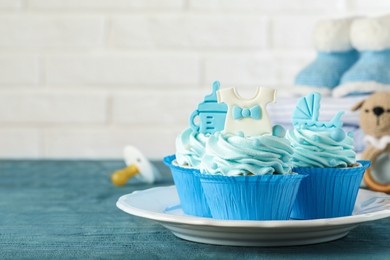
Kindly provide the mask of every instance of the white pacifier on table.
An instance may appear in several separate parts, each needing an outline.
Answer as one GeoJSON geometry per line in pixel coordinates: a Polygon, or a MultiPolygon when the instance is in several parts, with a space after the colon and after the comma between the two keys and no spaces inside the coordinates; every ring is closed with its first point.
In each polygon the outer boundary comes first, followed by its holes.
{"type": "Polygon", "coordinates": [[[124,149],[124,156],[127,167],[123,169],[116,171],[112,176],[112,183],[118,186],[124,186],[128,180],[133,177],[137,179],[138,181],[148,183],[152,183],[161,179],[161,174],[157,169],[138,149],[133,146],[126,146],[124,149]]]}

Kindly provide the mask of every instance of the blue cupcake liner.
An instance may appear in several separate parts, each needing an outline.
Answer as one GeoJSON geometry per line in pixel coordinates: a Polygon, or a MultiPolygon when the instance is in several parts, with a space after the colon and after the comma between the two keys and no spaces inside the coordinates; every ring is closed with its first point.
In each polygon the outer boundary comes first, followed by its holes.
{"type": "Polygon", "coordinates": [[[173,160],[175,162],[176,156],[174,155],[164,157],[163,162],[170,168],[178,194],[183,212],[188,215],[196,216],[201,217],[211,217],[210,209],[209,209],[200,181],[198,173],[200,173],[198,169],[182,167],[173,164],[173,160]]]}
{"type": "Polygon", "coordinates": [[[302,174],[309,175],[302,182],[292,211],[291,218],[296,219],[310,219],[329,218],[347,216],[351,215],[355,204],[359,188],[365,171],[370,165],[370,161],[357,161],[361,164],[357,167],[345,168],[294,168],[293,171],[302,174]]]}
{"type": "Polygon", "coordinates": [[[272,175],[250,176],[228,176],[199,174],[203,189],[213,218],[224,220],[285,220],[289,219],[295,198],[301,181],[305,176],[296,174],[286,175],[272,175]]]}

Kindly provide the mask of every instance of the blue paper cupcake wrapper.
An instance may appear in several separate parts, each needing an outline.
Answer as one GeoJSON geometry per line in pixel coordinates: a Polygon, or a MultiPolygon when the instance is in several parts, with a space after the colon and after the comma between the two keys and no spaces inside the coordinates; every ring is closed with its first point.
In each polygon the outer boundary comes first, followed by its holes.
{"type": "Polygon", "coordinates": [[[302,174],[306,174],[309,176],[303,180],[299,189],[298,195],[292,211],[291,218],[298,219],[308,219],[329,218],[347,216],[351,215],[355,204],[359,188],[366,168],[370,166],[370,161],[358,161],[361,166],[350,168],[294,168],[293,171],[302,174]]]}
{"type": "Polygon", "coordinates": [[[285,220],[289,219],[293,204],[301,181],[305,176],[296,174],[286,175],[239,176],[225,176],[215,175],[199,174],[200,178],[211,212],[213,218],[225,220],[285,220]]]}
{"type": "Polygon", "coordinates": [[[199,169],[181,167],[173,164],[176,158],[174,154],[170,156],[166,156],[163,161],[170,168],[178,194],[183,212],[188,215],[191,215],[201,217],[211,217],[210,209],[209,208],[200,181],[198,173],[199,173],[199,169]]]}

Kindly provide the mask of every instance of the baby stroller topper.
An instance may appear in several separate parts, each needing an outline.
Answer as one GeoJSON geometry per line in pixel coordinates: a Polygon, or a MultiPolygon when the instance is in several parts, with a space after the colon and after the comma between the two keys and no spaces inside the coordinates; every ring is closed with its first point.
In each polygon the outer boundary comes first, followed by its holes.
{"type": "Polygon", "coordinates": [[[328,121],[318,121],[321,97],[320,93],[313,92],[301,98],[298,102],[293,112],[292,117],[292,121],[295,128],[300,129],[305,129],[315,131],[332,131],[331,137],[336,141],[342,141],[345,137],[345,133],[342,129],[343,122],[340,119],[344,112],[339,112],[334,116],[332,120],[328,121]]]}

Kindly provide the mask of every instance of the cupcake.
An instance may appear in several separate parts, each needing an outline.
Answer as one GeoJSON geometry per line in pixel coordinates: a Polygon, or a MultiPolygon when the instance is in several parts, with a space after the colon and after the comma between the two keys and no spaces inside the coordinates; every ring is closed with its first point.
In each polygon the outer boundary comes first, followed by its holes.
{"type": "Polygon", "coordinates": [[[216,132],[221,130],[221,125],[223,128],[226,111],[226,105],[217,103],[217,99],[216,92],[219,88],[220,84],[217,80],[213,85],[213,91],[211,95],[206,96],[203,102],[198,105],[198,109],[194,111],[190,117],[190,126],[177,136],[176,141],[176,154],[164,158],[164,163],[170,168],[178,194],[183,212],[188,215],[203,217],[212,217],[199,179],[199,167],[201,159],[204,153],[205,144],[209,136],[216,132]],[[195,117],[199,117],[199,124],[195,123],[195,117]]]}
{"type": "Polygon", "coordinates": [[[268,103],[274,101],[275,90],[259,88],[254,98],[246,99],[239,97],[234,88],[218,91],[218,101],[227,103],[228,109],[225,124],[223,131],[210,136],[206,142],[205,152],[200,165],[200,180],[213,218],[227,220],[284,220],[289,219],[291,211],[300,183],[304,176],[292,173],[291,159],[293,151],[289,142],[285,137],[285,131],[280,125],[272,128],[265,108],[268,103]]]}
{"type": "Polygon", "coordinates": [[[294,172],[309,175],[302,181],[292,213],[291,217],[297,219],[310,219],[338,217],[351,215],[353,210],[360,184],[366,168],[370,165],[370,161],[356,161],[356,154],[353,149],[353,137],[352,133],[346,134],[342,128],[343,123],[340,119],[343,113],[341,112],[337,113],[331,121],[327,122],[318,121],[321,95],[317,93],[312,93],[299,100],[293,114],[293,121],[294,129],[287,132],[287,136],[294,151],[292,162],[294,172]]]}
{"type": "Polygon", "coordinates": [[[184,213],[190,215],[202,217],[211,217],[210,211],[207,204],[198,176],[196,174],[199,170],[200,159],[203,155],[205,142],[207,138],[203,133],[195,133],[190,127],[179,134],[176,140],[176,154],[164,158],[164,163],[170,168],[179,197],[181,206],[184,213]]]}

